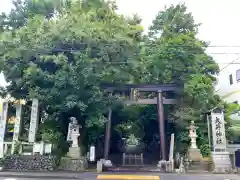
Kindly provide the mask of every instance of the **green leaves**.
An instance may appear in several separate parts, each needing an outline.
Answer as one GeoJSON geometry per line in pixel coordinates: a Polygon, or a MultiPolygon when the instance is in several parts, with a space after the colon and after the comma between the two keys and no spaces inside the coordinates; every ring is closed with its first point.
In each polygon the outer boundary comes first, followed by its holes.
{"type": "MultiPolygon", "coordinates": [[[[58,123],[64,130],[68,116],[76,116],[81,124],[85,124],[92,135],[97,137],[102,131],[106,118],[101,115],[107,112],[108,106],[116,103],[117,97],[110,97],[108,93],[103,90],[101,85],[108,83],[149,83],[153,84],[170,83],[175,83],[184,88],[183,92],[179,96],[179,105],[173,109],[167,109],[176,124],[184,128],[190,120],[195,120],[201,128],[205,128],[202,114],[220,103],[219,98],[214,95],[213,85],[214,76],[219,70],[212,57],[206,54],[207,43],[196,38],[199,25],[195,23],[192,14],[188,13],[185,5],[171,6],[159,12],[154,21],[147,36],[142,36],[143,28],[140,24],[141,20],[137,15],[132,18],[125,18],[115,12],[116,7],[114,3],[109,3],[99,0],[91,0],[79,2],[69,1],[40,1],[26,0],[23,4],[19,1],[15,3],[17,10],[12,12],[8,15],[3,14],[0,18],[1,31],[0,54],[0,69],[4,74],[7,81],[12,83],[6,89],[13,97],[29,99],[34,97],[39,99],[44,110],[50,115],[57,115],[58,123]]],[[[186,144],[185,131],[179,127],[176,131],[180,136],[185,135],[182,139],[186,144]],[[183,132],[181,135],[179,129],[183,132]]],[[[150,119],[156,119],[155,115],[143,114],[150,119]]],[[[48,133],[54,134],[55,130],[48,133]]],[[[204,132],[201,137],[205,136],[204,132]]]]}
{"type": "Polygon", "coordinates": [[[104,114],[110,104],[114,104],[113,99],[102,88],[100,84],[111,83],[125,83],[132,82],[135,76],[139,77],[139,72],[132,72],[139,66],[135,53],[141,50],[138,45],[142,29],[138,22],[129,22],[123,17],[118,15],[114,10],[114,4],[98,0],[94,0],[79,2],[74,2],[63,4],[59,1],[40,1],[26,0],[24,3],[18,2],[14,5],[18,7],[18,12],[13,10],[8,16],[2,16],[4,23],[5,29],[1,36],[0,49],[1,59],[1,68],[7,81],[12,83],[7,88],[8,93],[17,98],[21,97],[27,99],[38,98],[44,111],[51,116],[57,114],[58,123],[61,124],[68,120],[68,116],[74,116],[80,119],[81,124],[89,123],[94,125],[98,124],[102,128],[104,124],[99,114],[104,114]],[[58,12],[53,19],[54,8],[58,12]],[[10,22],[17,21],[16,26],[10,22]],[[94,119],[94,116],[100,117],[94,119]]]}
{"type": "Polygon", "coordinates": [[[146,62],[148,74],[148,81],[152,83],[175,83],[185,88],[179,96],[179,103],[168,117],[175,123],[177,123],[178,128],[175,133],[179,137],[180,143],[185,144],[188,138],[187,135],[186,128],[191,120],[194,120],[200,129],[199,136],[203,139],[199,139],[200,145],[207,142],[202,140],[206,138],[206,134],[204,130],[207,128],[203,114],[220,103],[218,97],[214,95],[213,81],[216,79],[213,75],[217,74],[219,70],[218,66],[214,61],[212,57],[205,52],[207,45],[207,43],[200,40],[196,37],[199,24],[195,23],[192,14],[187,12],[187,8],[183,3],[175,6],[171,5],[171,6],[158,13],[151,26],[146,44],[145,50],[147,62],[146,62]]]}
{"type": "Polygon", "coordinates": [[[150,28],[150,34],[149,32],[150,37],[155,37],[159,35],[167,36],[168,37],[175,34],[186,34],[190,32],[196,34],[198,26],[200,25],[196,24],[195,23],[192,14],[187,12],[187,8],[185,4],[179,4],[175,6],[173,5],[172,4],[169,8],[165,7],[164,11],[160,11],[157,15],[153,22],[152,26],[150,28]]]}

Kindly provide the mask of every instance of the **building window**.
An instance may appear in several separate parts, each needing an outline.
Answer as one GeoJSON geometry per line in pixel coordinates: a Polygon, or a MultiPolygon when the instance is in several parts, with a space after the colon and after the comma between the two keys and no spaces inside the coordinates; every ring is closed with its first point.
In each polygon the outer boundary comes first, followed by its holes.
{"type": "Polygon", "coordinates": [[[229,76],[229,82],[231,86],[233,83],[233,77],[231,73],[229,76]]]}
{"type": "Polygon", "coordinates": [[[240,69],[236,71],[236,81],[239,82],[240,82],[240,69]]]}

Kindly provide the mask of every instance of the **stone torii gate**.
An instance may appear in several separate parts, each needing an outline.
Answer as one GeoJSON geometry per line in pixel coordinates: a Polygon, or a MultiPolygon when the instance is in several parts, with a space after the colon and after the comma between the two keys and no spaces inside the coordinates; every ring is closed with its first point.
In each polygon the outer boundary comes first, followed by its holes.
{"type": "MultiPolygon", "coordinates": [[[[155,104],[157,105],[158,117],[159,124],[160,142],[160,160],[167,160],[166,148],[166,144],[165,139],[166,141],[165,130],[164,113],[164,109],[163,105],[166,104],[175,104],[177,103],[176,99],[164,97],[164,93],[176,93],[180,88],[175,84],[168,84],[152,85],[140,84],[136,85],[133,84],[129,85],[105,85],[104,87],[108,92],[113,94],[116,93],[120,93],[120,95],[124,95],[125,97],[129,97],[124,100],[123,101],[124,104],[155,104]],[[146,93],[150,93],[154,94],[155,92],[154,98],[151,99],[147,98],[141,98],[141,92],[142,94],[146,93]]],[[[111,122],[112,110],[113,109],[109,108],[108,119],[108,121],[106,125],[105,140],[104,149],[104,158],[105,160],[109,160],[108,158],[109,154],[111,133],[111,122]]]]}

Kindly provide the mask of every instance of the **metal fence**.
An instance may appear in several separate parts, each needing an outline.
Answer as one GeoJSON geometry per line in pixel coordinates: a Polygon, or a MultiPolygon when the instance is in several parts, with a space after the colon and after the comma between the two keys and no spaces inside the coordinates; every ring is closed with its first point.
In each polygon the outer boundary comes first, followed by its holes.
{"type": "Polygon", "coordinates": [[[125,166],[143,166],[144,164],[143,159],[143,155],[142,153],[138,155],[139,154],[127,154],[123,153],[122,160],[122,165],[125,166]]]}

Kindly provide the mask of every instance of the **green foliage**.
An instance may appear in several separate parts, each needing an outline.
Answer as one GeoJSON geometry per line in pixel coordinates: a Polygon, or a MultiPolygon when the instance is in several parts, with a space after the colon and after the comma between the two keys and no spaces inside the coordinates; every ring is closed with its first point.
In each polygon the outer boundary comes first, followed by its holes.
{"type": "Polygon", "coordinates": [[[137,138],[134,134],[130,134],[127,138],[126,140],[126,144],[129,146],[136,146],[140,144],[139,138],[137,138]]]}
{"type": "Polygon", "coordinates": [[[136,136],[138,138],[143,139],[144,135],[145,136],[143,123],[140,121],[141,116],[140,114],[143,108],[144,107],[132,105],[130,106],[125,106],[121,111],[121,123],[117,124],[115,128],[121,137],[126,138],[132,135],[136,136]]]}
{"type": "Polygon", "coordinates": [[[27,22],[28,18],[30,18],[37,14],[45,15],[48,16],[53,13],[54,8],[52,3],[50,2],[52,1],[40,0],[42,1],[28,0],[23,1],[21,0],[13,0],[14,9],[7,15],[3,13],[0,17],[1,19],[1,28],[5,30],[10,30],[24,26],[27,22]]]}
{"type": "Polygon", "coordinates": [[[105,129],[104,128],[107,121],[106,117],[102,116],[104,115],[98,115],[100,116],[96,116],[90,117],[90,118],[86,120],[86,124],[85,126],[87,129],[87,138],[89,139],[85,139],[86,143],[84,144],[87,144],[89,146],[92,144],[96,143],[97,139],[98,139],[99,135],[101,135],[105,133],[105,129]]]}
{"type": "Polygon", "coordinates": [[[13,154],[19,154],[20,153],[21,143],[22,142],[16,141],[15,140],[15,144],[13,154]]]}
{"type": "Polygon", "coordinates": [[[175,35],[181,33],[181,34],[196,33],[198,29],[199,24],[195,24],[192,14],[187,12],[187,7],[183,4],[179,4],[175,6],[173,5],[167,8],[166,6],[163,11],[159,11],[159,12],[156,17],[153,21],[152,25],[149,30],[150,33],[149,33],[151,37],[153,37],[160,34],[160,35],[167,36],[175,35]]]}
{"type": "Polygon", "coordinates": [[[140,35],[143,30],[136,19],[131,21],[116,13],[114,3],[109,3],[95,0],[71,2],[70,6],[59,6],[58,12],[52,19],[52,9],[57,6],[52,4],[53,1],[33,1],[27,0],[22,3],[19,1],[14,5],[19,8],[13,11],[5,18],[4,22],[1,26],[4,32],[0,34],[1,39],[0,46],[0,61],[1,65],[0,69],[4,74],[7,81],[12,83],[5,90],[14,97],[28,100],[34,98],[39,98],[41,109],[56,120],[56,127],[61,127],[56,130],[49,124],[44,127],[41,132],[44,139],[48,141],[53,141],[58,140],[62,133],[66,134],[68,120],[72,115],[78,119],[80,124],[85,125],[94,132],[93,126],[103,126],[104,124],[100,115],[106,112],[109,105],[113,104],[115,99],[102,89],[102,84],[111,83],[129,83],[133,81],[138,72],[134,69],[138,66],[138,60],[134,59],[135,55],[140,50],[138,46],[140,35]],[[17,24],[12,24],[15,20],[17,24]]]}
{"type": "Polygon", "coordinates": [[[236,141],[239,142],[240,128],[239,129],[240,125],[238,122],[238,119],[232,117],[235,115],[236,118],[236,114],[240,111],[240,105],[233,103],[226,103],[224,104],[225,114],[225,119],[226,123],[225,125],[227,129],[226,133],[227,139],[230,141],[228,142],[232,142],[236,141]]]}
{"type": "MultiPolygon", "coordinates": [[[[11,11],[9,15],[3,14],[0,18],[0,25],[1,29],[0,36],[0,69],[8,82],[12,82],[5,90],[16,98],[30,99],[39,98],[41,108],[49,117],[45,120],[40,129],[40,133],[43,140],[55,143],[59,150],[67,130],[69,117],[75,116],[83,127],[81,137],[86,146],[93,142],[99,135],[104,133],[104,127],[108,107],[117,104],[118,97],[114,95],[110,96],[103,88],[103,84],[149,83],[153,84],[170,83],[175,83],[184,89],[177,94],[179,102],[174,108],[169,106],[165,106],[166,121],[172,124],[167,133],[175,133],[177,140],[177,147],[185,151],[189,141],[188,133],[186,128],[190,121],[194,120],[199,128],[198,132],[199,148],[207,143],[207,125],[204,114],[210,109],[223,104],[219,97],[214,94],[213,83],[215,79],[214,75],[218,73],[219,69],[213,58],[206,53],[207,43],[197,38],[199,24],[195,23],[193,17],[184,4],[168,7],[158,13],[149,30],[149,34],[145,36],[142,35],[141,19],[137,16],[126,18],[116,13],[117,8],[115,3],[98,0],[70,1],[27,0],[14,2],[16,9],[11,11]]],[[[138,108],[131,106],[124,109],[126,114],[117,118],[121,124],[116,128],[119,132],[129,134],[125,128],[131,125],[131,133],[147,141],[159,132],[156,118],[156,107],[146,106],[138,108]]]]}
{"type": "Polygon", "coordinates": [[[0,16],[0,32],[3,31],[10,30],[8,31],[14,30],[18,28],[20,28],[26,25],[28,20],[32,18],[37,15],[41,15],[48,19],[53,18],[57,11],[61,11],[66,8],[71,6],[72,5],[74,1],[70,0],[13,0],[13,7],[15,7],[11,10],[9,14],[2,13],[0,16]]]}
{"type": "MultiPolygon", "coordinates": [[[[196,37],[199,25],[195,23],[192,14],[188,13],[185,4],[181,4],[176,6],[171,6],[159,12],[150,28],[149,38],[146,44],[149,46],[145,47],[147,63],[146,81],[153,83],[175,83],[184,88],[183,91],[179,93],[179,105],[174,109],[169,117],[172,121],[176,123],[179,128],[174,131],[181,143],[177,145],[179,148],[187,142],[187,132],[186,128],[191,120],[194,120],[199,128],[199,132],[200,140],[207,139],[207,125],[204,114],[210,109],[216,106],[220,102],[218,97],[214,95],[214,91],[213,82],[215,79],[213,75],[217,74],[219,70],[218,65],[214,62],[213,58],[206,53],[207,43],[200,40],[196,37]]],[[[184,145],[185,149],[188,146],[184,145]]],[[[203,140],[200,145],[204,143],[203,140]]]]}
{"type": "Polygon", "coordinates": [[[59,155],[63,155],[67,152],[68,146],[67,142],[66,141],[66,136],[64,135],[64,131],[58,121],[56,121],[56,117],[52,115],[50,116],[48,116],[47,119],[43,119],[43,123],[41,123],[39,129],[39,133],[41,137],[41,140],[45,142],[45,143],[49,143],[52,144],[52,149],[53,153],[59,155]]]}
{"type": "Polygon", "coordinates": [[[204,144],[200,146],[200,150],[203,157],[209,157],[211,154],[211,150],[208,144],[204,144]]]}
{"type": "Polygon", "coordinates": [[[50,120],[48,121],[47,121],[42,124],[41,125],[40,130],[42,138],[42,139],[44,142],[58,144],[59,142],[62,138],[60,138],[64,135],[61,134],[56,126],[57,124],[54,120],[54,122],[50,120]]]}

